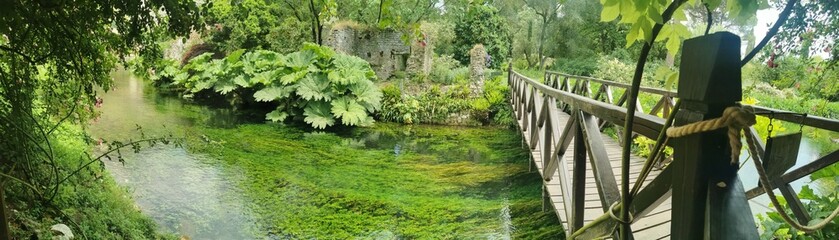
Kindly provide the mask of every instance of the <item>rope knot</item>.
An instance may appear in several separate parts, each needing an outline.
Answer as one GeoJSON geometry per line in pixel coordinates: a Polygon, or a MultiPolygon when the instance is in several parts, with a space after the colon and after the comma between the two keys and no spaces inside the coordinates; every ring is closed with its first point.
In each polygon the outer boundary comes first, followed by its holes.
{"type": "Polygon", "coordinates": [[[666,135],[671,138],[675,138],[703,132],[711,131],[726,127],[728,128],[729,144],[731,148],[731,164],[736,165],[739,161],[739,156],[742,145],[740,138],[740,130],[756,124],[756,117],[750,108],[744,108],[733,106],[725,109],[721,117],[692,123],[677,127],[671,127],[666,130],[666,135]]]}

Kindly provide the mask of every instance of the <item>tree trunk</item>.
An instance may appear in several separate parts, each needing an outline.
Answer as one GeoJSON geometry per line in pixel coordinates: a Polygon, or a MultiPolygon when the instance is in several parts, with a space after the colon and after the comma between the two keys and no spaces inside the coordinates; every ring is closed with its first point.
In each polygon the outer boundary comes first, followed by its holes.
{"type": "Polygon", "coordinates": [[[315,7],[314,0],[310,0],[309,3],[309,7],[310,11],[312,14],[312,28],[311,26],[313,37],[313,41],[319,45],[323,44],[322,43],[322,39],[321,34],[322,27],[319,21],[319,14],[315,7]]]}
{"type": "Polygon", "coordinates": [[[548,22],[549,23],[547,14],[546,14],[542,16],[542,24],[540,36],[538,53],[539,57],[539,61],[540,69],[544,71],[544,47],[545,37],[547,26],[548,22]]]}
{"type": "Polygon", "coordinates": [[[0,184],[0,218],[2,218],[2,223],[0,223],[0,238],[5,239],[11,239],[10,237],[10,233],[8,221],[8,216],[7,216],[4,192],[5,190],[5,184],[0,184]]]}

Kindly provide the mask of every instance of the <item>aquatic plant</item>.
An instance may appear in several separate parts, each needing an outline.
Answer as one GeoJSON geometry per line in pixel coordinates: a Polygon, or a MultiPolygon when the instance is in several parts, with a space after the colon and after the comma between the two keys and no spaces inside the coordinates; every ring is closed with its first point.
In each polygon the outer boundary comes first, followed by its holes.
{"type": "Polygon", "coordinates": [[[219,159],[225,169],[233,170],[247,198],[252,199],[251,207],[260,225],[259,231],[278,238],[371,238],[382,237],[416,239],[457,239],[522,237],[539,236],[552,239],[561,238],[563,231],[555,214],[541,211],[539,173],[527,171],[527,152],[522,149],[518,138],[511,130],[495,128],[464,128],[378,124],[372,128],[354,129],[338,133],[306,132],[292,127],[257,124],[247,124],[231,129],[196,127],[208,140],[197,137],[188,140],[191,151],[203,153],[214,159],[219,159]]]}

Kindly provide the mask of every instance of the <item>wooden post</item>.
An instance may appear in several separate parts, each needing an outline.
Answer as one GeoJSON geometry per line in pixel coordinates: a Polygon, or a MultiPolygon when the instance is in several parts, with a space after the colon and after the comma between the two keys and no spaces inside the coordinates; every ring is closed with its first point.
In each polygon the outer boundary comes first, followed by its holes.
{"type": "MultiPolygon", "coordinates": [[[[730,148],[726,134],[727,128],[673,139],[674,143],[673,182],[671,237],[675,239],[758,239],[757,229],[741,183],[737,174],[738,166],[730,164],[730,148]]],[[[676,117],[675,125],[683,125],[698,121],[720,117],[725,108],[732,106],[742,98],[740,63],[740,38],[730,32],[719,32],[713,34],[686,40],[683,49],[678,90],[678,96],[682,101],[682,106],[676,117]]]]}
{"type": "MultiPolygon", "coordinates": [[[[584,136],[582,130],[582,124],[578,122],[575,136],[574,137],[573,163],[572,176],[572,200],[571,219],[567,222],[571,233],[583,227],[584,222],[585,198],[586,160],[586,155],[587,155],[584,136]]],[[[577,116],[580,112],[580,110],[574,109],[575,114],[572,115],[577,116]]],[[[577,121],[581,118],[577,117],[576,119],[570,119],[567,121],[577,121]]],[[[566,211],[570,211],[567,208],[566,211]]]]}

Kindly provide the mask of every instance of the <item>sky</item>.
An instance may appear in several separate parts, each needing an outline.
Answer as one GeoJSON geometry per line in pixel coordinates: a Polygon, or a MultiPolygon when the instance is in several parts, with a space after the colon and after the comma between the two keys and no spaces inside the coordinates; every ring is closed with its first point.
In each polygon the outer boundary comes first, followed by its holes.
{"type": "MultiPolygon", "coordinates": [[[[762,40],[768,31],[772,24],[779,18],[780,10],[772,8],[766,8],[768,9],[758,10],[756,15],[757,19],[757,24],[754,28],[753,33],[755,37],[756,41],[762,40]]],[[[830,56],[829,52],[819,51],[812,51],[809,56],[819,56],[825,59],[829,58],[830,56]]]]}

